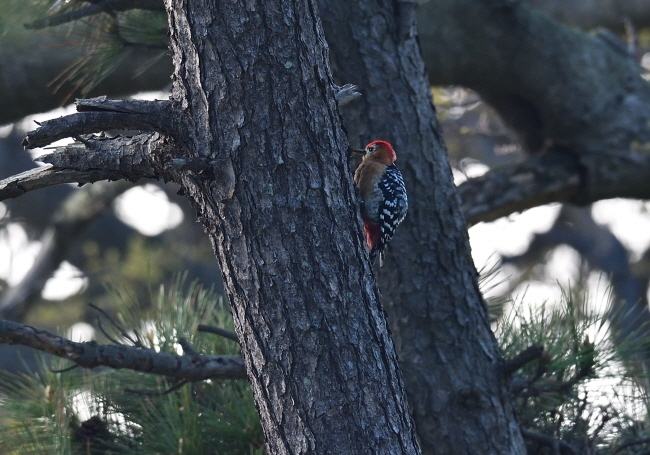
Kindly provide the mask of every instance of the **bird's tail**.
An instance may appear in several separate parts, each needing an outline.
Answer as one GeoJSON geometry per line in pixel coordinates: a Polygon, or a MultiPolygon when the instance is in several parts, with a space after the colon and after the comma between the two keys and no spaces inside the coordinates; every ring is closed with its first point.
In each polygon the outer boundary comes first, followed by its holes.
{"type": "Polygon", "coordinates": [[[369,256],[371,265],[374,265],[376,261],[377,255],[377,250],[375,249],[371,249],[369,253],[369,256]]]}
{"type": "Polygon", "coordinates": [[[378,252],[378,249],[371,249],[369,254],[371,265],[374,265],[376,261],[377,257],[379,257],[379,266],[382,267],[383,265],[384,260],[385,256],[385,252],[384,251],[378,252]]]}

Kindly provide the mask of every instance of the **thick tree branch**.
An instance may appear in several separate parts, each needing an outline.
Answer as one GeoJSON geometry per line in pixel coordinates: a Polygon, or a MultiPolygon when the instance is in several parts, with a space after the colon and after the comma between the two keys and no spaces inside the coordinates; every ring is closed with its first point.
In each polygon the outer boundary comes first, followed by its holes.
{"type": "Polygon", "coordinates": [[[568,199],[580,188],[580,170],[577,161],[561,155],[545,156],[532,158],[522,163],[492,170],[483,176],[470,179],[460,185],[458,189],[461,199],[461,205],[466,221],[470,226],[482,221],[491,221],[504,216],[536,206],[568,199]]]}
{"type": "Polygon", "coordinates": [[[48,145],[58,140],[77,135],[96,133],[108,130],[131,130],[148,131],[161,130],[153,124],[152,119],[142,115],[108,112],[85,112],[70,115],[43,122],[39,128],[29,133],[25,138],[22,145],[28,149],[32,149],[48,145]]]}
{"type": "Polygon", "coordinates": [[[167,116],[172,108],[172,103],[168,100],[132,100],[110,99],[105,96],[94,97],[96,98],[82,99],[77,99],[75,102],[77,112],[102,111],[130,113],[156,116],[163,115],[167,116]]]}
{"type": "Polygon", "coordinates": [[[536,10],[524,1],[511,2],[509,7],[495,8],[491,0],[433,0],[418,8],[419,32],[431,83],[438,85],[461,85],[476,90],[518,134],[528,150],[537,151],[556,148],[581,153],[593,151],[627,151],[633,142],[644,144],[650,140],[650,86],[642,77],[638,64],[630,57],[623,42],[613,45],[611,40],[588,34],[562,25],[536,10]]]}
{"type": "Polygon", "coordinates": [[[211,378],[226,379],[246,379],[246,372],[241,356],[205,356],[201,355],[183,356],[167,353],[159,353],[152,350],[121,345],[117,346],[96,344],[96,342],[74,342],[49,332],[6,320],[0,319],[0,343],[24,345],[52,355],[67,359],[84,368],[92,368],[104,366],[116,369],[126,369],[191,381],[198,381],[211,378]]]}
{"type": "Polygon", "coordinates": [[[117,180],[124,179],[134,182],[142,178],[173,180],[173,171],[168,171],[155,160],[156,156],[167,156],[177,153],[177,146],[169,140],[157,133],[127,137],[106,138],[94,137],[83,139],[85,144],[77,143],[57,148],[54,153],[40,157],[36,160],[53,165],[45,168],[36,168],[0,181],[0,200],[17,197],[29,191],[64,183],[77,183],[81,185],[102,180],[117,180]]]}
{"type": "Polygon", "coordinates": [[[650,198],[650,186],[647,179],[650,174],[650,155],[639,153],[616,154],[594,153],[577,155],[557,152],[545,154],[527,159],[525,162],[492,170],[483,176],[471,179],[461,184],[458,188],[466,221],[470,226],[482,221],[491,221],[509,214],[551,202],[566,202],[583,205],[603,199],[622,197],[645,199],[650,198]]]}
{"type": "Polygon", "coordinates": [[[60,170],[49,166],[42,168],[35,168],[10,177],[0,181],[0,200],[4,200],[14,198],[31,191],[65,183],[80,183],[78,184],[92,183],[103,178],[94,178],[94,172],[81,172],[73,170],[60,170]]]}
{"type": "Polygon", "coordinates": [[[105,96],[86,100],[77,100],[77,110],[81,112],[42,122],[37,129],[27,134],[23,142],[23,146],[30,149],[44,146],[61,139],[78,135],[96,133],[109,130],[147,131],[157,131],[177,138],[184,130],[179,114],[175,112],[170,101],[112,100],[108,100],[105,96]]]}
{"type": "Polygon", "coordinates": [[[166,145],[162,137],[155,133],[135,136],[131,138],[124,137],[108,138],[94,137],[85,139],[84,144],[77,142],[71,145],[57,148],[55,152],[51,154],[41,156],[36,160],[45,163],[51,164],[58,169],[70,169],[84,172],[94,170],[109,174],[119,174],[114,178],[105,178],[110,180],[125,179],[134,181],[142,177],[153,178],[158,178],[162,170],[153,159],[153,153],[166,145]]]}

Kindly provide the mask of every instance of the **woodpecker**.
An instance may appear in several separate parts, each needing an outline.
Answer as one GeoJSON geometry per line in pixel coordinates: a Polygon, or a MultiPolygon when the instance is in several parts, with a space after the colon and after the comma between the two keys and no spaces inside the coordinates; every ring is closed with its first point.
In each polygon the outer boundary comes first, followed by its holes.
{"type": "Polygon", "coordinates": [[[380,266],[383,265],[385,250],[393,236],[396,228],[402,222],[406,215],[408,207],[407,195],[402,175],[395,164],[396,154],[392,147],[388,142],[381,140],[375,140],[367,145],[364,150],[354,152],[363,155],[363,161],[355,171],[354,180],[360,191],[361,200],[361,212],[367,244],[370,251],[371,264],[375,262],[377,256],[379,256],[380,266]]]}

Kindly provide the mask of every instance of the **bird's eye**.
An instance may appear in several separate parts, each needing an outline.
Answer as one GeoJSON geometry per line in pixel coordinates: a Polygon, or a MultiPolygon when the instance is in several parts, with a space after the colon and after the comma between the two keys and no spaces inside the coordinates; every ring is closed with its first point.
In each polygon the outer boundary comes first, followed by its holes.
{"type": "Polygon", "coordinates": [[[372,146],[368,146],[367,149],[368,153],[374,153],[374,152],[376,148],[376,146],[374,145],[370,145],[372,146]]]}

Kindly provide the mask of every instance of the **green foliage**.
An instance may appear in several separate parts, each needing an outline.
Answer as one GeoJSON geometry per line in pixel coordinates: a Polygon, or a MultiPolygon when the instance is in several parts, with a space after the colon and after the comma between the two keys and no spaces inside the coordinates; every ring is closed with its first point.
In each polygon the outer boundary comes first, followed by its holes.
{"type": "MultiPolygon", "coordinates": [[[[52,454],[56,455],[103,454],[264,454],[264,438],[247,381],[222,381],[210,380],[184,386],[170,393],[164,393],[176,384],[168,379],[126,370],[109,370],[54,372],[44,362],[39,374],[20,376],[4,374],[0,381],[0,395],[2,399],[2,428],[0,432],[0,454],[52,454]],[[130,392],[125,389],[160,393],[156,395],[130,392]]],[[[233,327],[231,317],[221,298],[210,291],[202,289],[195,283],[184,287],[184,278],[177,278],[167,290],[162,286],[147,305],[140,304],[128,292],[113,290],[112,294],[119,303],[118,324],[129,329],[125,337],[118,328],[106,334],[111,338],[128,345],[129,338],[139,340],[142,345],[160,352],[180,352],[179,337],[184,337],[198,354],[237,354],[239,349],[235,342],[207,333],[196,333],[198,324],[218,325],[227,328],[233,327]]],[[[57,359],[51,362],[54,369],[66,368],[65,362],[57,359]]]]}
{"type": "MultiPolygon", "coordinates": [[[[86,16],[81,14],[72,20],[59,24],[50,25],[55,33],[67,38],[66,42],[71,46],[83,46],[84,50],[82,58],[60,75],[52,85],[55,90],[64,87],[68,82],[84,96],[118,68],[131,52],[141,51],[150,52],[150,58],[139,70],[140,74],[167,54],[167,17],[164,11],[148,11],[135,9],[126,11],[109,11],[86,16]]],[[[28,2],[21,0],[5,0],[15,20],[10,23],[3,23],[0,18],[0,42],[16,42],[27,32],[32,34],[37,33],[24,27],[42,29],[44,21],[86,9],[94,3],[81,0],[58,1],[54,0],[35,0],[28,2]]]]}
{"type": "MultiPolygon", "coordinates": [[[[73,24],[75,35],[80,37],[80,42],[85,48],[85,56],[60,77],[60,84],[70,82],[85,95],[101,82],[117,68],[131,52],[138,50],[151,51],[151,58],[139,69],[139,73],[143,72],[159,60],[167,55],[167,18],[164,12],[155,12],[136,10],[112,14],[101,14],[88,17],[73,24]]],[[[68,2],[73,5],[81,2],[68,2]]]]}
{"type": "MultiPolygon", "coordinates": [[[[103,455],[144,454],[264,454],[264,439],[248,383],[244,381],[208,381],[187,385],[166,393],[178,383],[161,377],[124,370],[109,370],[56,372],[48,369],[43,359],[43,367],[37,375],[16,376],[5,374],[0,379],[1,414],[0,420],[0,454],[103,455]],[[158,393],[152,394],[137,393],[132,390],[158,393]]],[[[586,299],[575,292],[566,294],[560,304],[522,310],[521,302],[493,302],[494,315],[499,315],[496,332],[505,358],[512,359],[531,345],[543,344],[543,355],[525,364],[510,377],[504,377],[509,383],[519,421],[523,429],[529,455],[555,453],[551,442],[565,444],[563,453],[632,455],[650,449],[650,433],[647,429],[648,398],[644,390],[646,382],[634,360],[634,352],[640,348],[624,342],[613,343],[609,340],[607,321],[592,311],[586,299]]],[[[231,317],[221,298],[194,283],[186,287],[184,278],[177,277],[169,288],[161,287],[144,300],[125,288],[108,290],[117,307],[115,321],[119,328],[103,322],[107,338],[127,344],[137,343],[160,352],[182,352],[179,340],[182,336],[196,352],[203,354],[237,354],[238,344],[224,338],[196,331],[199,323],[232,328],[231,317]]],[[[67,366],[65,361],[53,360],[51,367],[58,370],[67,366]]],[[[495,286],[487,280],[483,287],[495,286]]]]}
{"type": "Polygon", "coordinates": [[[32,34],[33,38],[33,32],[27,30],[24,26],[25,23],[32,21],[45,14],[49,5],[42,1],[8,0],[2,0],[2,12],[0,15],[0,45],[5,46],[14,46],[20,43],[32,34]]]}
{"type": "Polygon", "coordinates": [[[577,454],[633,454],[643,448],[642,439],[650,435],[646,428],[648,399],[633,354],[640,347],[624,341],[615,346],[609,338],[607,320],[591,311],[587,299],[575,295],[565,294],[561,303],[553,308],[549,303],[535,309],[521,310],[521,303],[513,303],[509,314],[500,321],[497,334],[505,358],[512,358],[531,345],[542,344],[545,350],[538,359],[525,365],[510,378],[511,390],[515,398],[515,407],[520,424],[528,431],[549,438],[545,442],[530,436],[525,438],[529,455],[554,453],[548,441],[560,441],[571,446],[577,454]],[[634,442],[627,450],[621,445],[634,442]]]}

